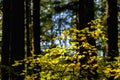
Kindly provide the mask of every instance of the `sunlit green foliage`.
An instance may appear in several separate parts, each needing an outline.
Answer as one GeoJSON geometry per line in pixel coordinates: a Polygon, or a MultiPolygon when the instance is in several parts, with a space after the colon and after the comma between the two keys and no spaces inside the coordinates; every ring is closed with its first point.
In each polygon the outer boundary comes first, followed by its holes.
{"type": "Polygon", "coordinates": [[[103,31],[102,32],[103,27],[100,19],[98,19],[96,20],[92,21],[88,24],[92,25],[89,27],[87,27],[81,30],[77,30],[77,29],[73,27],[63,31],[61,36],[59,36],[52,39],[55,40],[59,39],[64,40],[68,39],[70,42],[69,41],[70,46],[67,46],[59,45],[53,48],[49,48],[45,50],[43,54],[27,58],[21,61],[17,61],[16,64],[12,65],[15,66],[22,64],[20,63],[29,64],[28,68],[27,70],[23,70],[23,74],[22,72],[21,75],[24,75],[28,73],[28,70],[30,70],[34,72],[33,74],[24,76],[26,79],[24,80],[32,80],[38,76],[38,75],[40,76],[39,79],[42,80],[94,80],[98,79],[103,80],[107,80],[112,76],[114,76],[114,79],[116,79],[120,78],[119,59],[113,63],[105,61],[103,61],[103,59],[99,57],[98,56],[98,51],[96,47],[90,44],[89,45],[88,38],[91,37],[95,39],[95,40],[99,42],[99,41],[103,43],[101,44],[105,44],[107,40],[103,31]]]}

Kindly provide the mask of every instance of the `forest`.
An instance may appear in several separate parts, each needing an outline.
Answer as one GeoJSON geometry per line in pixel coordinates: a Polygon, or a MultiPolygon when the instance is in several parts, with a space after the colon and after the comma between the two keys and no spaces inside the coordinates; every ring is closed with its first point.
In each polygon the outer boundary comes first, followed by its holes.
{"type": "Polygon", "coordinates": [[[0,80],[120,80],[120,0],[0,0],[0,80]]]}

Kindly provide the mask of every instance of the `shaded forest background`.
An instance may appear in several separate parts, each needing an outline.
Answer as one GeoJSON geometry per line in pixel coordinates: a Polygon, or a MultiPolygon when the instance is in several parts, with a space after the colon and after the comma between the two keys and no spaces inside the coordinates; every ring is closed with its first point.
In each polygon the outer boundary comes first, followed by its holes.
{"type": "Polygon", "coordinates": [[[79,80],[120,80],[120,66],[116,64],[119,63],[120,42],[119,38],[120,38],[120,0],[88,0],[73,0],[8,0],[4,0],[0,2],[0,36],[1,70],[1,79],[4,80],[30,80],[28,79],[35,80],[64,80],[70,80],[72,79],[79,80]],[[77,57],[72,62],[72,60],[74,53],[81,57],[77,57]],[[63,38],[57,37],[63,35],[64,31],[67,36],[63,38]],[[70,46],[77,46],[77,47],[71,50],[68,50],[70,46]],[[83,43],[87,43],[87,46],[92,48],[90,49],[86,48],[83,43]],[[66,37],[68,36],[74,35],[75,33],[75,37],[70,38],[66,37]],[[91,36],[92,33],[95,34],[95,31],[97,31],[95,37],[91,36]],[[73,45],[70,42],[79,42],[73,45]],[[64,55],[65,59],[63,58],[59,58],[64,55]],[[62,70],[68,68],[68,71],[62,70]],[[77,67],[78,63],[80,63],[79,67],[77,67]],[[55,67],[56,66],[55,70],[51,67],[55,67]],[[60,67],[61,64],[65,66],[60,67]],[[96,54],[96,48],[98,52],[96,54]],[[71,65],[69,67],[65,65],[71,65]],[[83,35],[78,36],[82,33],[83,35]],[[100,28],[101,32],[99,33],[100,28]],[[87,52],[87,54],[83,53],[87,52]],[[51,55],[48,57],[47,55],[51,55]],[[22,73],[22,75],[18,75],[22,73]],[[103,28],[100,27],[103,26],[103,28]],[[48,58],[53,58],[51,59],[48,58]],[[49,62],[51,63],[46,63],[49,62]]]}

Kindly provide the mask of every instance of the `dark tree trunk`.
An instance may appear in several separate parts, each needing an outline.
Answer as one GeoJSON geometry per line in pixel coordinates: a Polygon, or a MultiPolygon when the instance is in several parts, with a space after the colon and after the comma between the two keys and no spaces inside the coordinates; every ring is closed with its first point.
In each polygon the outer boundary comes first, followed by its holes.
{"type": "MultiPolygon", "coordinates": [[[[88,23],[92,20],[94,20],[94,2],[95,1],[91,0],[89,2],[86,0],[80,0],[79,3],[79,9],[78,16],[79,14],[79,19],[77,27],[77,29],[81,30],[85,28],[86,27],[88,27],[91,32],[90,25],[91,27],[90,23],[88,26],[88,23]]],[[[94,38],[90,37],[91,36],[86,36],[87,38],[88,43],[92,45],[92,46],[96,46],[94,38]]],[[[83,50],[81,49],[80,49],[80,52],[83,52],[84,48],[83,50]]],[[[78,45],[81,45],[81,41],[79,41],[80,44],[78,45]]],[[[97,54],[94,54],[95,57],[97,54]]],[[[79,40],[79,37],[78,38],[79,40]]]]}
{"type": "Polygon", "coordinates": [[[107,18],[108,32],[108,56],[109,56],[111,61],[112,61],[115,59],[113,58],[119,55],[118,50],[118,21],[117,16],[118,12],[117,5],[117,0],[107,0],[107,4],[108,8],[107,10],[108,10],[107,14],[107,18]]]}
{"type": "MultiPolygon", "coordinates": [[[[26,2],[26,9],[25,7],[26,11],[25,9],[26,13],[26,45],[27,51],[26,49],[27,53],[26,51],[27,54],[26,55],[25,53],[26,57],[28,57],[32,56],[31,51],[31,47],[30,36],[31,38],[30,33],[31,35],[30,31],[31,17],[31,8],[30,10],[31,4],[31,0],[26,0],[25,4],[26,2]]],[[[26,67],[27,75],[31,75],[31,72],[34,71],[28,68],[30,66],[29,62],[27,65],[26,63],[26,67]]]]}
{"type": "MultiPolygon", "coordinates": [[[[89,27],[91,25],[88,25],[88,21],[89,22],[92,20],[94,20],[94,1],[92,0],[89,1],[85,0],[80,0],[79,3],[79,22],[78,29],[80,30],[86,27],[89,27]]],[[[91,37],[88,41],[91,45],[95,45],[95,40],[92,38],[91,37]]]]}
{"type": "Polygon", "coordinates": [[[1,64],[3,65],[2,72],[2,80],[8,80],[9,79],[9,75],[8,70],[3,67],[5,66],[9,66],[10,68],[9,55],[10,55],[9,50],[10,46],[9,48],[10,40],[10,0],[3,0],[3,21],[2,34],[2,51],[1,58],[2,56],[1,64]]]}
{"type": "Polygon", "coordinates": [[[30,3],[31,5],[30,0],[26,0],[26,37],[27,41],[26,39],[27,45],[27,57],[29,57],[31,55],[30,50],[30,31],[29,33],[30,29],[29,30],[30,25],[29,27],[30,21],[30,3]]]}
{"type": "MultiPolygon", "coordinates": [[[[91,27],[90,23],[88,26],[88,22],[91,22],[89,21],[94,20],[94,0],[88,0],[90,1],[86,0],[79,0],[79,11],[78,16],[79,14],[79,25],[77,25],[77,28],[80,30],[85,29],[83,28],[88,27],[91,32],[90,25],[91,27]]],[[[83,65],[87,63],[89,61],[90,57],[95,56],[97,56],[97,53],[93,52],[91,56],[88,52],[88,54],[83,54],[86,56],[84,58],[80,60],[81,64],[83,65]]],[[[87,78],[90,79],[95,78],[93,79],[97,79],[98,75],[96,70],[98,69],[96,68],[92,70],[95,74],[94,74],[89,71],[88,72],[87,78]]],[[[86,36],[87,38],[88,43],[92,45],[92,46],[96,46],[94,38],[90,37],[91,36],[86,36]]],[[[80,51],[79,52],[81,53],[80,56],[82,53],[83,51],[87,51],[88,50],[83,47],[80,47],[80,51]]],[[[97,64],[96,63],[98,62],[95,60],[90,64],[89,65],[97,64]]],[[[85,68],[81,68],[80,71],[81,74],[81,71],[85,70],[83,69],[85,68]]],[[[81,41],[79,41],[80,44],[78,45],[81,45],[81,41]]],[[[79,37],[78,38],[79,40],[79,37]]]]}
{"type": "Polygon", "coordinates": [[[40,0],[33,0],[33,28],[34,42],[34,54],[40,54],[40,0]]]}
{"type": "MultiPolygon", "coordinates": [[[[11,26],[10,24],[11,28],[11,61],[10,59],[11,64],[13,64],[15,60],[23,60],[25,55],[24,52],[24,0],[11,0],[12,4],[11,5],[11,18],[10,16],[11,20],[11,26]]],[[[22,70],[24,69],[24,65],[21,65],[13,68],[15,72],[18,72],[18,74],[19,75],[22,70]]],[[[12,76],[11,74],[12,80],[24,80],[24,77],[23,76],[19,76],[12,74],[12,76]]],[[[16,74],[17,74],[17,73],[14,73],[16,74]]]]}
{"type": "Polygon", "coordinates": [[[79,18],[79,25],[77,25],[77,28],[80,30],[86,27],[87,21],[86,23],[86,18],[85,5],[85,0],[80,0],[79,3],[79,14],[78,12],[79,18]]]}
{"type": "MultiPolygon", "coordinates": [[[[40,0],[33,0],[33,34],[34,38],[33,36],[34,42],[34,54],[37,55],[41,54],[40,51],[40,0]]],[[[41,69],[42,68],[38,65],[35,66],[35,67],[37,70],[32,71],[35,73],[39,73],[41,69]]],[[[41,79],[40,78],[40,74],[37,74],[37,78],[35,80],[41,79]]]]}
{"type": "Polygon", "coordinates": [[[89,21],[94,20],[94,1],[92,0],[89,1],[85,0],[80,0],[79,3],[79,29],[83,29],[83,28],[87,27],[88,22],[91,22],[89,21]]]}

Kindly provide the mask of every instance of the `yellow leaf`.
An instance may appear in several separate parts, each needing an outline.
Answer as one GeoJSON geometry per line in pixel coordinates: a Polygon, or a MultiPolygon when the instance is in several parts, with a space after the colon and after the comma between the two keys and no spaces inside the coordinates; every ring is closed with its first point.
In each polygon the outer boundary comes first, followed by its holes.
{"type": "Polygon", "coordinates": [[[85,35],[83,38],[82,36],[80,40],[86,40],[86,39],[85,35]]]}
{"type": "Polygon", "coordinates": [[[31,78],[29,74],[28,76],[27,74],[26,79],[30,79],[31,78]]]}

